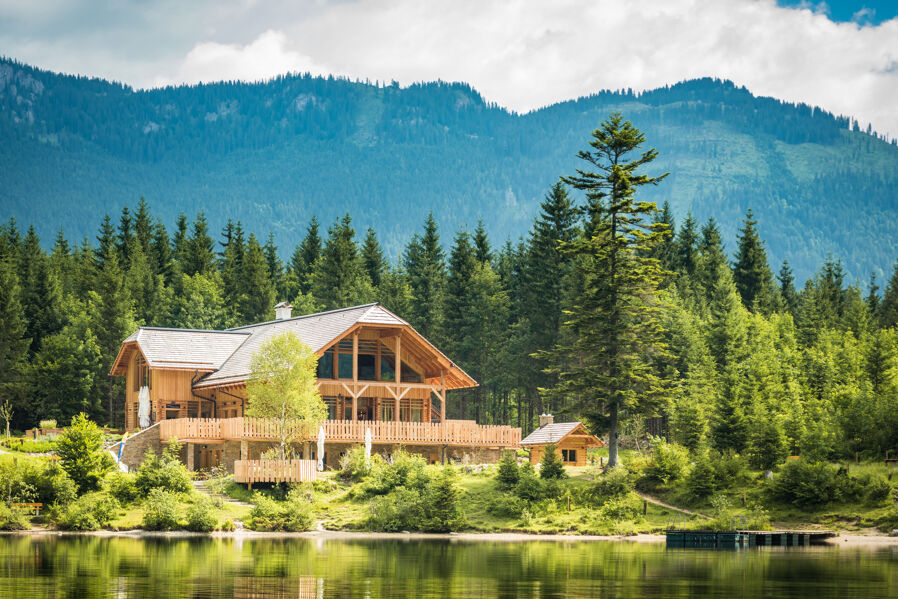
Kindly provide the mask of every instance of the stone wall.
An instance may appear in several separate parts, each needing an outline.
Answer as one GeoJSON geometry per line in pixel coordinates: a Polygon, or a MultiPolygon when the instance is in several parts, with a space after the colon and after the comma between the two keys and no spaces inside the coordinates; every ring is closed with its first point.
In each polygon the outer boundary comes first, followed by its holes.
{"type": "MultiPolygon", "coordinates": [[[[163,447],[160,437],[159,425],[158,423],[133,435],[128,437],[125,441],[121,461],[131,470],[135,470],[143,460],[147,450],[152,449],[157,455],[161,454],[163,447]]],[[[119,447],[117,444],[113,449],[118,454],[119,447]]]]}

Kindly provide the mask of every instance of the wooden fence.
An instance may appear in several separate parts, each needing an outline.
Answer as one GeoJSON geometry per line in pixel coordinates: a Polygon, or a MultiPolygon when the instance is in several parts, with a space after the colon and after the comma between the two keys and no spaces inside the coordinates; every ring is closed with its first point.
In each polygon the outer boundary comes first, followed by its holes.
{"type": "MultiPolygon", "coordinates": [[[[448,420],[442,423],[412,422],[327,420],[321,424],[324,428],[326,442],[364,442],[367,429],[371,430],[372,442],[376,444],[406,444],[495,447],[517,447],[521,439],[521,429],[503,425],[478,425],[474,421],[448,420]]],[[[160,436],[163,441],[174,438],[184,441],[203,442],[226,440],[275,440],[280,438],[279,424],[275,420],[252,418],[209,419],[182,418],[160,421],[160,436]]],[[[316,440],[318,427],[310,431],[297,425],[289,435],[295,440],[316,440]]]]}
{"type": "Polygon", "coordinates": [[[317,460],[293,459],[295,460],[235,460],[234,465],[234,478],[235,482],[251,485],[255,483],[266,482],[297,482],[312,481],[317,478],[317,460]]]}

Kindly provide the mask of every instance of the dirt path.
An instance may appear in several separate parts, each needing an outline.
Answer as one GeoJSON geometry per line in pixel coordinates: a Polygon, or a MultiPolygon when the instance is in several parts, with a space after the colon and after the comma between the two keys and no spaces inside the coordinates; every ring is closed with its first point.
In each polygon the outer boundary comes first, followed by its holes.
{"type": "Polygon", "coordinates": [[[710,516],[681,507],[675,506],[645,493],[639,491],[635,491],[638,496],[650,503],[679,512],[700,517],[708,520],[712,519],[710,516]]]}

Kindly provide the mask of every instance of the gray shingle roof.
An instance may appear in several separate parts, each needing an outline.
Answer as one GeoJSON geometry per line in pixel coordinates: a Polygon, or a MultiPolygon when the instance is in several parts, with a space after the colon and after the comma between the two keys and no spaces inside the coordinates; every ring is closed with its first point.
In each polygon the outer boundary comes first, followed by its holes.
{"type": "Polygon", "coordinates": [[[240,332],[158,328],[150,327],[142,327],[124,341],[136,341],[149,366],[155,368],[193,369],[206,371],[219,369],[241,344],[248,339],[250,335],[240,332]]]}
{"type": "Polygon", "coordinates": [[[408,325],[405,321],[397,317],[376,303],[361,306],[273,321],[231,329],[231,331],[249,334],[249,338],[233,352],[221,368],[208,377],[197,383],[198,388],[242,381],[249,375],[251,358],[264,342],[274,336],[288,331],[295,334],[315,351],[320,350],[356,323],[408,325]]]}
{"type": "Polygon", "coordinates": [[[530,433],[526,438],[521,441],[521,445],[538,445],[552,443],[556,443],[579,426],[581,422],[570,422],[568,423],[561,423],[549,424],[537,429],[530,433]]]}

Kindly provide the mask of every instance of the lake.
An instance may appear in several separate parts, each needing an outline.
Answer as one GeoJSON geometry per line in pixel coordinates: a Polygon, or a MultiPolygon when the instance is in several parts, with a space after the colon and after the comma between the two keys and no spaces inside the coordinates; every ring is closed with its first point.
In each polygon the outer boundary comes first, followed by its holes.
{"type": "Polygon", "coordinates": [[[179,538],[175,539],[72,536],[0,536],[0,598],[141,598],[158,597],[323,598],[327,597],[500,598],[610,597],[623,598],[687,597],[872,598],[898,596],[898,548],[765,548],[723,551],[665,548],[664,544],[620,542],[517,542],[389,540],[179,538]]]}

